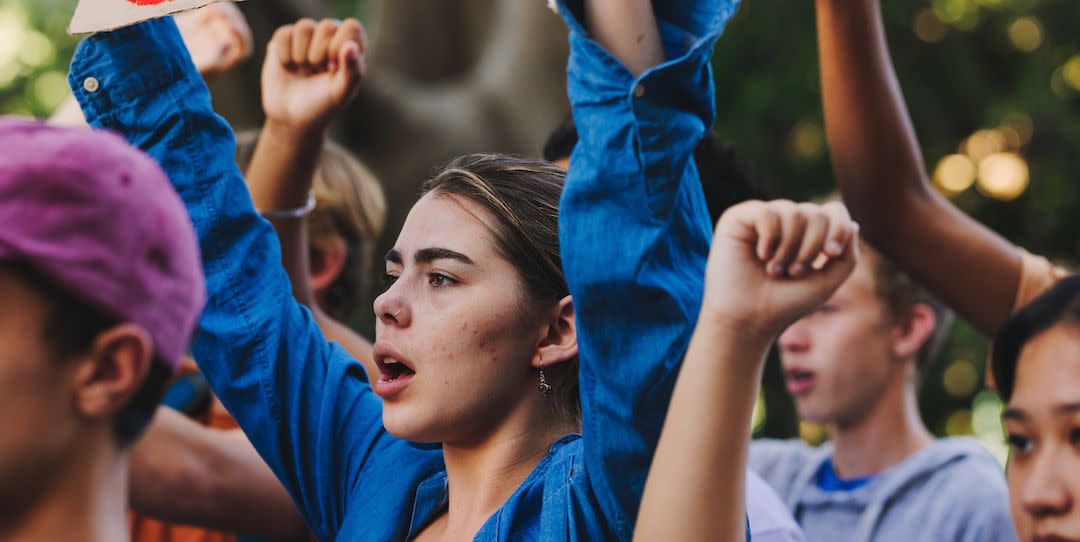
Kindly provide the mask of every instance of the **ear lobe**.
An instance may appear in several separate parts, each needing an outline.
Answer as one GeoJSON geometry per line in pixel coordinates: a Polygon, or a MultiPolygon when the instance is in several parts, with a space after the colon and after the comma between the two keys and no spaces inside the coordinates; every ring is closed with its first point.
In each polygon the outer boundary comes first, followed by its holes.
{"type": "Polygon", "coordinates": [[[82,415],[92,419],[108,418],[118,412],[129,403],[142,386],[150,370],[153,359],[154,344],[148,333],[142,327],[132,324],[122,324],[107,331],[98,336],[91,351],[82,361],[75,381],[76,405],[82,415]]]}
{"type": "Polygon", "coordinates": [[[919,303],[912,306],[909,310],[904,321],[897,324],[893,345],[893,352],[898,358],[906,359],[917,354],[930,338],[937,326],[937,318],[931,306],[919,303]]]}
{"type": "Polygon", "coordinates": [[[578,355],[575,312],[571,296],[566,296],[551,310],[547,334],[540,342],[537,354],[533,360],[533,366],[538,369],[570,361],[578,355]]]}
{"type": "Polygon", "coordinates": [[[348,249],[343,239],[336,235],[329,238],[313,242],[311,246],[312,257],[310,273],[311,286],[314,293],[322,293],[336,281],[344,268],[348,258],[348,249]]]}

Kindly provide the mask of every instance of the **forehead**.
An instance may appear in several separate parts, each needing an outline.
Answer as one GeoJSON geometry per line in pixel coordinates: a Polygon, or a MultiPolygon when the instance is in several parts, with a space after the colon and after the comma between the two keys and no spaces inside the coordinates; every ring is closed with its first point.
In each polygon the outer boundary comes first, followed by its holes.
{"type": "Polygon", "coordinates": [[[490,257],[497,257],[492,232],[493,219],[487,211],[469,200],[455,196],[429,192],[418,201],[410,211],[395,244],[395,249],[408,259],[410,254],[421,249],[434,247],[450,249],[467,255],[475,262],[490,257]]]}
{"type": "Polygon", "coordinates": [[[850,301],[878,302],[877,298],[873,264],[864,256],[859,261],[855,269],[849,277],[834,294],[833,299],[844,299],[850,301]]]}
{"type": "Polygon", "coordinates": [[[1009,404],[1018,408],[1028,408],[1043,405],[1058,405],[1080,402],[1080,326],[1073,324],[1058,324],[1037,335],[1025,345],[1019,356],[1013,394],[1009,404]]]}

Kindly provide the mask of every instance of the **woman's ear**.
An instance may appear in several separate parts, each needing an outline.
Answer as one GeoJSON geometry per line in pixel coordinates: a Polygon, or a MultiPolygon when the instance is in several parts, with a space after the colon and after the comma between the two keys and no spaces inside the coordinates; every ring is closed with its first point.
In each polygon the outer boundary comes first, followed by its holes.
{"type": "Polygon", "coordinates": [[[540,369],[553,365],[570,361],[578,355],[578,350],[575,315],[573,302],[571,296],[566,296],[557,303],[548,314],[548,323],[545,336],[541,340],[537,353],[533,360],[534,367],[540,369]]]}
{"type": "Polygon", "coordinates": [[[311,256],[311,267],[310,272],[311,288],[317,297],[322,295],[339,277],[347,262],[348,256],[348,249],[344,240],[339,236],[333,235],[323,239],[313,240],[310,250],[311,256]]]}
{"type": "Polygon", "coordinates": [[[79,363],[75,381],[76,406],[82,416],[92,419],[105,419],[110,418],[130,403],[142,386],[150,372],[154,348],[153,341],[144,329],[134,324],[121,324],[106,331],[98,336],[91,351],[79,363]]]}

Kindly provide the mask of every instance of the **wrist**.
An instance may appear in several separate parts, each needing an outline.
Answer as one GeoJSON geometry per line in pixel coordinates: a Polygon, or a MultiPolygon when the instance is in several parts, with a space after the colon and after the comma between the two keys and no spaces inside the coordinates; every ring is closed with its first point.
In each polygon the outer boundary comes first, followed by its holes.
{"type": "Polygon", "coordinates": [[[754,349],[766,352],[775,341],[782,330],[777,330],[753,315],[740,312],[724,306],[712,306],[707,303],[702,306],[697,325],[699,329],[719,338],[743,345],[747,349],[754,349]]]}
{"type": "Polygon", "coordinates": [[[298,148],[315,145],[321,148],[326,137],[327,127],[317,123],[300,123],[287,121],[268,116],[263,126],[260,138],[277,144],[288,145],[298,148]]]}

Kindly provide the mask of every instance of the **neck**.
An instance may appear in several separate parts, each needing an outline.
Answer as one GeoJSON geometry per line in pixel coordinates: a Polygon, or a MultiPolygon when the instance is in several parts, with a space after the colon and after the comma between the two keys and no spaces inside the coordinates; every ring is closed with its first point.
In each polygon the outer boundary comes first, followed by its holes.
{"type": "MultiPolygon", "coordinates": [[[[498,427],[488,435],[472,443],[444,443],[443,448],[449,488],[449,504],[445,532],[471,539],[489,518],[501,507],[546,455],[554,441],[578,430],[576,426],[556,420],[549,410],[543,399],[539,398],[523,408],[523,412],[512,414],[498,427]]],[[[455,539],[459,536],[452,536],[444,539],[455,539]]]]}
{"type": "Polygon", "coordinates": [[[116,451],[111,443],[105,446],[89,446],[73,448],[80,450],[68,464],[51,465],[54,469],[48,478],[39,481],[44,487],[38,488],[30,502],[23,501],[16,507],[5,507],[0,512],[0,540],[11,542],[26,542],[46,540],[58,542],[112,542],[128,540],[127,514],[127,455],[116,451]]]}
{"type": "MultiPolygon", "coordinates": [[[[926,428],[919,414],[916,395],[914,369],[910,369],[905,374],[893,379],[883,395],[861,419],[849,424],[830,424],[830,430],[834,447],[833,456],[834,467],[839,477],[851,479],[875,475],[901,462],[933,442],[933,436],[926,428]]],[[[909,363],[904,367],[914,367],[909,363]]]]}

